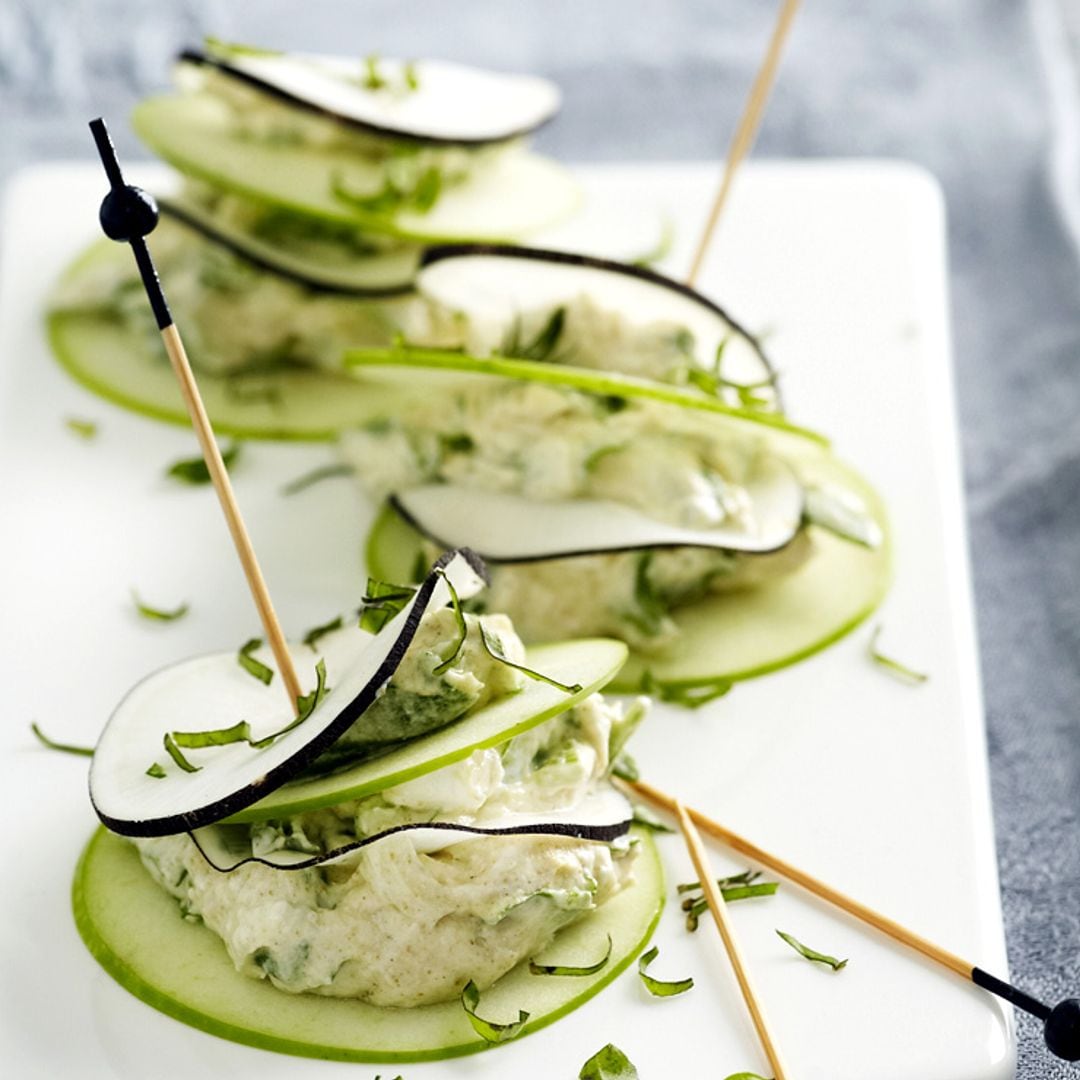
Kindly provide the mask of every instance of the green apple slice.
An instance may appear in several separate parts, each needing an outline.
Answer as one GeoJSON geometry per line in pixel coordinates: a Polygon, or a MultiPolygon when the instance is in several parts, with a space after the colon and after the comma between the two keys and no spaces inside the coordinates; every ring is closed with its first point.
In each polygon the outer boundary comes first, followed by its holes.
{"type": "MultiPolygon", "coordinates": [[[[91,953],[117,982],[151,1007],[203,1031],[247,1045],[306,1057],[359,1062],[402,1062],[444,1059],[483,1050],[490,1046],[472,1028],[459,1002],[410,1009],[380,1008],[356,1001],[307,994],[293,995],[237,973],[219,938],[204,926],[184,920],[176,903],[147,875],[132,844],[101,829],[92,837],[79,862],[73,887],[73,911],[78,930],[91,953]]],[[[483,995],[483,1015],[496,1020],[517,1018],[519,1008],[530,1013],[523,1033],[539,1030],[583,1004],[624,971],[650,940],[664,904],[663,874],[655,847],[648,834],[636,828],[634,835],[641,847],[633,885],[557,936],[555,947],[561,956],[593,956],[603,952],[607,935],[611,938],[610,960],[597,974],[585,977],[531,976],[527,963],[518,966],[483,995]]]]}
{"type": "Polygon", "coordinates": [[[565,686],[581,687],[571,693],[542,681],[528,680],[518,693],[495,701],[458,722],[375,759],[326,776],[292,782],[266,795],[263,799],[227,818],[231,822],[259,820],[286,816],[370,795],[468,757],[475,750],[499,745],[574,706],[590,694],[608,685],[628,658],[625,644],[610,639],[590,639],[537,646],[528,650],[526,665],[565,686]]]}
{"type": "Polygon", "coordinates": [[[186,175],[250,199],[318,219],[351,225],[360,230],[425,244],[469,240],[513,240],[565,220],[580,206],[581,196],[576,182],[564,166],[514,146],[478,163],[467,180],[446,187],[428,212],[408,210],[393,214],[366,210],[354,199],[342,198],[341,191],[374,194],[384,189],[383,165],[343,149],[306,147],[240,138],[232,130],[228,106],[204,93],[153,97],[137,105],[131,119],[136,132],[149,148],[186,175]]]}
{"type": "MultiPolygon", "coordinates": [[[[873,549],[847,540],[813,524],[806,527],[814,548],[808,560],[793,573],[742,590],[714,594],[672,611],[679,633],[670,647],[658,653],[635,652],[607,689],[630,692],[649,687],[671,699],[692,702],[729,682],[759,676],[799,661],[823,649],[853,629],[879,606],[891,582],[891,549],[882,502],[873,488],[856,472],[828,454],[818,453],[798,459],[799,478],[811,488],[832,486],[858,495],[880,530],[880,543],[873,549]]],[[[406,580],[421,547],[422,536],[388,505],[379,514],[367,539],[366,558],[371,574],[406,580]]]]}
{"type": "MultiPolygon", "coordinates": [[[[340,431],[394,411],[402,401],[403,383],[394,386],[312,368],[291,367],[259,373],[228,375],[198,374],[201,393],[215,429],[221,434],[237,437],[291,440],[331,440],[340,431]]],[[[47,315],[47,331],[53,354],[68,373],[89,390],[115,404],[152,418],[187,426],[190,422],[175,376],[163,352],[148,335],[137,331],[98,307],[80,308],[56,308],[47,315]]],[[[128,268],[132,257],[126,246],[103,239],[87,249],[66,271],[63,281],[77,291],[80,278],[112,277],[112,267],[128,268]]]]}

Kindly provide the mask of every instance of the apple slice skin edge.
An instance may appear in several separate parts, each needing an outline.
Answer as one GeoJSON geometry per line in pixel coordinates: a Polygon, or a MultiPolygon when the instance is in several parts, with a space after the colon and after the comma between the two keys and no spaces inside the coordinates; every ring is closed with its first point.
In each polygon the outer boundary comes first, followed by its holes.
{"type": "MultiPolygon", "coordinates": [[[[80,856],[72,888],[72,908],[77,930],[90,953],[114,980],[140,1000],[167,1015],[209,1034],[261,1049],[316,1059],[378,1063],[436,1061],[496,1048],[472,1032],[457,1001],[410,1010],[377,1008],[357,1001],[306,994],[294,995],[237,973],[219,940],[205,927],[182,920],[174,899],[161,891],[142,867],[135,849],[127,841],[99,827],[80,856]],[[157,986],[146,968],[153,967],[161,930],[190,942],[188,962],[199,961],[196,991],[218,979],[226,980],[228,992],[245,998],[247,1026],[208,1011],[188,996],[157,986]],[[343,1018],[329,1024],[352,1034],[351,1046],[343,1040],[316,1042],[260,1029],[257,1020],[270,1021],[276,1012],[291,1017],[291,1027],[296,1029],[318,1014],[343,1018]],[[126,926],[142,926],[148,935],[142,949],[134,948],[136,962],[112,941],[104,919],[118,920],[116,905],[139,908],[137,919],[121,919],[126,926]],[[412,1028],[413,1047],[399,1044],[375,1048],[358,1045],[356,1033],[365,1029],[364,1020],[381,1020],[405,1031],[412,1028]],[[418,1042],[415,1019],[439,1034],[418,1042]]],[[[625,971],[650,941],[663,909],[666,892],[658,852],[649,833],[637,826],[632,833],[641,845],[636,882],[588,917],[564,929],[555,939],[560,947],[589,926],[601,936],[608,915],[613,937],[621,931],[621,940],[607,967],[587,979],[528,976],[527,962],[510,972],[485,995],[485,1006],[496,999],[491,1012],[517,1010],[519,987],[531,985],[543,993],[562,983],[562,1003],[534,1012],[522,1035],[542,1029],[586,1002],[625,971]],[[496,997],[505,981],[511,984],[501,1005],[496,997]]]]}

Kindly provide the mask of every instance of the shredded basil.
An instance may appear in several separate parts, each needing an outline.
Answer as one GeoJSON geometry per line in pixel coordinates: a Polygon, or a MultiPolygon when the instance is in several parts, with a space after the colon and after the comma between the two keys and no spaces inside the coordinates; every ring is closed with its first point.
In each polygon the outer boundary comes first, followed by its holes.
{"type": "MultiPolygon", "coordinates": [[[[779,882],[756,882],[761,875],[760,871],[747,870],[741,873],[718,879],[716,883],[723,899],[727,903],[745,899],[775,895],[779,887],[779,882]]],[[[686,927],[688,931],[693,932],[697,930],[700,918],[708,911],[708,901],[701,893],[701,883],[697,881],[689,883],[677,884],[677,893],[686,895],[682,902],[682,909],[687,912],[686,927]]]]}
{"type": "Polygon", "coordinates": [[[636,761],[627,751],[622,750],[611,763],[610,768],[611,774],[625,781],[632,783],[640,780],[640,771],[636,761]]]}
{"type": "Polygon", "coordinates": [[[93,756],[94,748],[71,744],[61,743],[53,740],[44,734],[36,722],[32,722],[30,726],[33,733],[44,746],[53,750],[80,756],[93,756]]]}
{"type": "Polygon", "coordinates": [[[694,985],[694,980],[690,977],[681,980],[671,981],[659,980],[647,974],[646,970],[659,954],[658,946],[654,946],[639,958],[638,965],[638,972],[642,982],[651,995],[658,997],[666,997],[677,996],[690,990],[694,985]]]}
{"type": "Polygon", "coordinates": [[[480,991],[471,979],[462,990],[461,1003],[473,1028],[482,1038],[491,1043],[499,1043],[508,1041],[520,1035],[530,1014],[523,1010],[519,1010],[519,1020],[508,1023],[498,1023],[484,1019],[475,1013],[480,1001],[480,991]]]}
{"type": "Polygon", "coordinates": [[[403,184],[391,176],[386,176],[381,189],[373,194],[359,194],[350,190],[343,174],[338,172],[331,177],[331,194],[341,202],[372,214],[391,217],[402,211],[409,211],[420,214],[430,211],[440,196],[443,183],[442,173],[434,165],[423,170],[411,185],[403,184]]]}
{"type": "Polygon", "coordinates": [[[648,669],[641,678],[640,686],[642,691],[657,697],[662,701],[688,708],[695,709],[727,695],[733,687],[733,681],[726,678],[720,678],[704,683],[687,686],[657,680],[648,669]]]}
{"type": "Polygon", "coordinates": [[[253,652],[262,646],[263,642],[261,638],[251,638],[238,649],[237,660],[240,666],[251,675],[266,685],[270,684],[274,675],[274,670],[253,657],[253,652]]]}
{"type": "Polygon", "coordinates": [[[452,606],[457,627],[458,636],[451,652],[443,658],[441,663],[433,669],[433,674],[441,675],[448,671],[459,656],[467,638],[468,628],[466,620],[456,588],[445,573],[440,570],[439,575],[446,585],[450,593],[452,606]]]}
{"type": "Polygon", "coordinates": [[[871,660],[899,679],[913,685],[917,685],[927,682],[929,678],[928,674],[914,669],[880,652],[877,645],[883,627],[879,624],[874,629],[870,640],[868,649],[871,660]]]}
{"type": "Polygon", "coordinates": [[[182,618],[190,611],[190,605],[186,602],[171,610],[160,609],[147,604],[141,600],[136,590],[132,588],[131,596],[137,611],[142,617],[152,621],[171,622],[182,618]]]}
{"type": "Polygon", "coordinates": [[[403,69],[403,76],[406,88],[411,91],[419,90],[420,84],[416,61],[410,60],[405,62],[403,69]]]}
{"type": "Polygon", "coordinates": [[[97,435],[98,429],[97,423],[93,421],[74,417],[69,417],[64,420],[67,428],[75,434],[85,440],[93,439],[97,435]]]}
{"type": "MultiPolygon", "coordinates": [[[[194,486],[210,484],[211,480],[209,469],[204,458],[200,456],[195,458],[178,460],[168,467],[166,475],[174,478],[181,482],[194,486]]],[[[234,441],[227,447],[221,450],[221,456],[226,469],[230,469],[240,455],[241,443],[234,441]]]]}
{"type": "MultiPolygon", "coordinates": [[[[314,691],[297,697],[297,715],[291,722],[276,732],[258,739],[254,738],[248,721],[240,721],[230,727],[200,731],[178,731],[164,734],[164,747],[176,764],[187,773],[198,771],[202,767],[192,765],[181,751],[185,749],[201,749],[244,742],[254,749],[263,749],[272,744],[279,738],[305,721],[325,698],[330,691],[326,684],[326,673],[325,662],[320,658],[315,667],[317,683],[314,691]]],[[[147,770],[147,774],[157,777],[161,767],[155,763],[147,770]]]]}
{"type": "Polygon", "coordinates": [[[322,637],[334,631],[341,629],[343,625],[343,618],[339,616],[334,619],[324,624],[314,627],[306,633],[302,640],[303,644],[314,650],[317,643],[322,637]]]}
{"type": "Polygon", "coordinates": [[[351,465],[344,463],[338,463],[317,467],[287,483],[280,489],[280,493],[285,496],[291,496],[328,479],[354,475],[356,469],[351,465]]]}
{"type": "Polygon", "coordinates": [[[158,779],[165,778],[167,775],[164,768],[158,763],[154,762],[146,769],[145,774],[150,777],[158,779]]]}
{"type": "Polygon", "coordinates": [[[612,952],[613,944],[610,934],[607,934],[607,950],[601,959],[589,965],[578,966],[540,964],[530,958],[529,967],[530,973],[534,975],[546,975],[583,977],[595,974],[605,967],[609,961],[612,952]]]}
{"type": "Polygon", "coordinates": [[[609,1043],[589,1059],[580,1070],[578,1080],[639,1080],[639,1075],[635,1067],[623,1051],[609,1043]]]}
{"type": "Polygon", "coordinates": [[[380,73],[378,67],[380,58],[375,53],[364,58],[364,75],[362,83],[365,89],[374,90],[384,89],[388,84],[387,80],[380,73]]]}
{"type": "Polygon", "coordinates": [[[649,807],[641,804],[634,804],[632,818],[634,823],[653,832],[664,833],[672,833],[676,831],[661,820],[649,807]]]}
{"type": "Polygon", "coordinates": [[[839,960],[832,956],[818,952],[806,946],[789,934],[777,929],[776,932],[778,936],[797,952],[806,959],[813,962],[828,966],[834,971],[838,971],[844,968],[848,963],[847,959],[839,960]]]}
{"type": "Polygon", "coordinates": [[[494,648],[481,618],[479,625],[481,640],[485,651],[494,659],[512,668],[521,672],[530,679],[548,684],[568,694],[576,694],[581,692],[584,687],[580,684],[564,684],[542,673],[510,660],[502,653],[501,646],[495,638],[496,646],[494,648]]]}
{"type": "MultiPolygon", "coordinates": [[[[741,873],[717,879],[717,886],[722,889],[728,887],[750,884],[761,876],[761,871],[747,870],[741,873]]],[[[677,892],[681,894],[700,891],[702,888],[700,880],[695,882],[677,884],[677,892]]]]}
{"type": "Polygon", "coordinates": [[[362,606],[360,610],[360,628],[372,633],[377,633],[395,616],[403,609],[416,593],[414,587],[383,582],[369,577],[365,595],[362,599],[362,606]]]}
{"type": "Polygon", "coordinates": [[[505,358],[538,361],[548,361],[552,360],[565,326],[566,306],[561,306],[555,309],[531,341],[526,342],[522,336],[522,327],[520,318],[515,319],[510,331],[504,340],[498,353],[505,358]]]}
{"type": "Polygon", "coordinates": [[[177,766],[187,773],[193,773],[200,770],[202,766],[196,766],[189,762],[170,733],[166,732],[163,738],[163,744],[166,751],[177,766]]]}

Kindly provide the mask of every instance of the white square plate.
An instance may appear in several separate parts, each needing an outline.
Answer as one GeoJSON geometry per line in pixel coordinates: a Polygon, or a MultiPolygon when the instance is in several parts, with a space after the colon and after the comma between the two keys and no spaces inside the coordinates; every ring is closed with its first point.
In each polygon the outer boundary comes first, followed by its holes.
{"type": "MultiPolygon", "coordinates": [[[[814,659],[749,684],[696,713],[659,706],[633,748],[647,778],[991,972],[1004,973],[1004,951],[989,810],[983,725],[967,565],[947,323],[943,212],[939,190],[923,173],[899,163],[753,163],[743,169],[700,285],[752,328],[767,330],[793,417],[826,433],[884,492],[897,535],[896,581],[882,614],[884,648],[932,674],[923,687],[903,686],[867,660],[867,626],[814,659]]],[[[35,719],[57,739],[91,743],[122,692],[149,671],[192,653],[233,647],[258,629],[211,490],[180,490],[162,477],[165,464],[196,451],[191,433],[123,412],[73,384],[50,357],[40,324],[47,291],[65,263],[94,235],[104,180],[96,165],[45,166],[21,174],[9,189],[0,238],[0,504],[3,509],[0,615],[7,720],[0,735],[0,797],[6,829],[0,916],[3,961],[0,1054],[7,1075],[146,1078],[406,1076],[406,1080],[573,1078],[589,1055],[611,1040],[629,1053],[643,1080],[768,1071],[711,926],[688,935],[672,901],[657,932],[659,977],[695,976],[695,990],[674,1000],[648,999],[632,971],[567,1020],[494,1052],[446,1063],[371,1067],[290,1058],[231,1044],[170,1020],[130,996],[98,968],[75,933],[69,910],[71,870],[95,821],[85,793],[85,763],[37,748],[28,727],[35,719]],[[192,614],[174,625],[148,625],[133,613],[130,588],[162,607],[189,600],[192,614]],[[65,417],[90,417],[101,426],[95,441],[81,441],[65,428],[65,417]]],[[[803,1080],[1001,1080],[1013,1074],[1012,1022],[995,1000],[785,885],[776,898],[737,905],[731,913],[791,1075],[803,1080]],[[851,962],[837,975],[801,960],[774,936],[777,927],[851,962]]],[[[364,585],[360,544],[371,513],[348,481],[332,481],[285,500],[279,485],[332,457],[330,447],[250,443],[235,474],[237,491],[285,627],[296,632],[355,602],[364,585]]],[[[670,215],[678,239],[667,268],[682,271],[720,171],[710,164],[592,167],[579,170],[592,198],[670,215]]],[[[677,837],[662,840],[671,884],[692,877],[677,837]]],[[[744,866],[717,849],[718,873],[744,866]]],[[[161,182],[160,169],[132,172],[135,182],[161,182]]]]}

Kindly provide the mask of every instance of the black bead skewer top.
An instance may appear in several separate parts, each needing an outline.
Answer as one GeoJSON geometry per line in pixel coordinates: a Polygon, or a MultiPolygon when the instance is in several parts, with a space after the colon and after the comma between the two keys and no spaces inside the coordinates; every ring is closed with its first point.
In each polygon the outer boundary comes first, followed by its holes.
{"type": "Polygon", "coordinates": [[[157,226],[159,215],[157,204],[151,195],[138,187],[125,184],[115,150],[103,119],[99,117],[91,121],[89,125],[111,187],[101,205],[99,219],[103,230],[110,239],[131,244],[138,268],[159,329],[163,330],[172,324],[172,318],[144,238],[157,226]]]}

